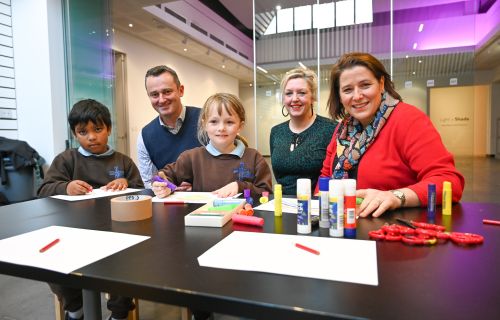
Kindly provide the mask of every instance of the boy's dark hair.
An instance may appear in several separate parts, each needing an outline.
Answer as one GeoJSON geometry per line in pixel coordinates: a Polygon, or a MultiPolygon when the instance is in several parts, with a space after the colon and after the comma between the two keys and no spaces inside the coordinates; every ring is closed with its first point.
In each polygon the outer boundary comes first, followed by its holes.
{"type": "Polygon", "coordinates": [[[74,104],[68,116],[68,121],[72,132],[75,133],[75,127],[79,124],[86,124],[90,121],[98,125],[104,124],[107,128],[111,128],[111,116],[109,111],[107,107],[101,103],[95,100],[91,99],[86,99],[78,102],[74,104]]]}
{"type": "Polygon", "coordinates": [[[145,79],[145,84],[148,77],[157,77],[162,74],[165,73],[169,73],[172,77],[178,88],[180,87],[180,81],[176,71],[164,65],[160,65],[151,68],[146,72],[145,79]]]}

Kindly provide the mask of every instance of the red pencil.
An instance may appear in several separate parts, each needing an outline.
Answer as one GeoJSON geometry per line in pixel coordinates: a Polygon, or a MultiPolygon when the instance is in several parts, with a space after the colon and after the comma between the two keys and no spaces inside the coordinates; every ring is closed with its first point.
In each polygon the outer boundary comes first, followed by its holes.
{"type": "Polygon", "coordinates": [[[185,202],[183,201],[166,201],[165,200],[164,205],[175,204],[185,204],[185,202]]]}
{"type": "Polygon", "coordinates": [[[39,250],[40,253],[42,253],[46,251],[52,247],[60,241],[60,239],[58,238],[54,240],[39,250]]]}
{"type": "Polygon", "coordinates": [[[295,244],[296,247],[304,250],[317,255],[320,255],[320,252],[316,250],[303,245],[298,243],[295,244]]]}
{"type": "Polygon", "coordinates": [[[496,220],[493,220],[483,219],[483,223],[485,224],[500,225],[500,221],[496,220]]]}

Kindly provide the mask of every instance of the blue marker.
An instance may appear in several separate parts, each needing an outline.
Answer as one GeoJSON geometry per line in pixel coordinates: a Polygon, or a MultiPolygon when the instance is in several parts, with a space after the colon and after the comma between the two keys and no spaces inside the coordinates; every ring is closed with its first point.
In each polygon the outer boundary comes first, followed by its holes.
{"type": "Polygon", "coordinates": [[[233,204],[238,204],[238,205],[245,201],[244,199],[215,199],[214,201],[213,199],[213,204],[212,204],[214,207],[233,204]]]}
{"type": "Polygon", "coordinates": [[[432,183],[428,184],[428,210],[427,215],[428,219],[432,220],[435,218],[436,206],[436,185],[432,183]]]}
{"type": "Polygon", "coordinates": [[[177,186],[168,180],[164,179],[159,176],[154,176],[153,179],[153,181],[166,183],[166,185],[173,193],[176,190],[177,186]]]}

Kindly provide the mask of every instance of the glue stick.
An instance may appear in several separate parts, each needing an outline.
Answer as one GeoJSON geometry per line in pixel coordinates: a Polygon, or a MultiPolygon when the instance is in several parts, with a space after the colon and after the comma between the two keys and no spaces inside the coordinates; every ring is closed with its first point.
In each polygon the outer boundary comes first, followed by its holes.
{"type": "Polygon", "coordinates": [[[452,213],[451,209],[452,203],[452,187],[451,182],[447,181],[443,181],[442,201],[442,214],[445,215],[451,215],[452,213]]]}
{"type": "Polygon", "coordinates": [[[330,227],[329,232],[330,236],[335,237],[343,237],[344,233],[344,190],[342,180],[335,180],[333,179],[329,181],[329,205],[330,227]]]}
{"type": "Polygon", "coordinates": [[[310,216],[311,192],[311,179],[297,179],[297,232],[302,234],[306,234],[311,233],[311,220],[310,216]]]}
{"type": "Polygon", "coordinates": [[[319,211],[320,219],[319,224],[320,228],[330,228],[329,213],[329,185],[330,177],[319,177],[319,211]]]}
{"type": "Polygon", "coordinates": [[[344,236],[348,238],[356,238],[356,194],[355,196],[356,188],[356,180],[352,179],[343,179],[344,193],[344,210],[345,214],[344,221],[344,236]]]}
{"type": "Polygon", "coordinates": [[[275,212],[275,216],[282,216],[282,188],[281,184],[275,184],[274,189],[274,198],[275,212]]]}

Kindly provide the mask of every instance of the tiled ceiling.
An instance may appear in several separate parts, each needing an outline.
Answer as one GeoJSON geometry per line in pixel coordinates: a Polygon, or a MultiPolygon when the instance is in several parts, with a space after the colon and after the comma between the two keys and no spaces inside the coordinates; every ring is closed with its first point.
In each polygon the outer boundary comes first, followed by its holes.
{"type": "MultiPolygon", "coordinates": [[[[181,55],[237,78],[242,86],[253,82],[253,70],[228,58],[219,52],[210,49],[205,45],[192,39],[187,35],[175,29],[143,9],[144,7],[158,4],[159,0],[112,0],[112,22],[114,28],[126,32],[181,55]],[[134,27],[130,28],[128,23],[133,23],[134,27]],[[221,68],[224,59],[225,68],[221,68]],[[187,46],[188,51],[184,51],[187,46]]],[[[472,68],[485,70],[498,68],[500,60],[500,31],[491,36],[487,42],[474,52],[470,50],[456,51],[449,53],[422,52],[426,60],[426,64],[420,64],[417,59],[406,59],[395,54],[394,66],[401,73],[408,73],[417,70],[422,76],[431,72],[435,75],[440,74],[470,72],[472,68]]],[[[252,30],[252,0],[219,0],[241,23],[252,30]]],[[[255,5],[256,12],[264,12],[268,10],[273,10],[267,1],[257,1],[255,5]]],[[[291,63],[289,62],[281,66],[278,62],[273,72],[279,79],[280,71],[288,69],[291,63]]],[[[425,0],[425,5],[438,2],[443,4],[457,2],[459,0],[425,0]]],[[[273,81],[269,76],[257,71],[258,81],[273,81]]],[[[399,7],[404,6],[411,7],[414,1],[402,0],[397,2],[399,7]]],[[[286,0],[287,4],[293,3],[299,5],[305,1],[286,0]]],[[[161,3],[173,2],[165,0],[161,3]]],[[[387,10],[382,8],[378,10],[387,10]]]]}

